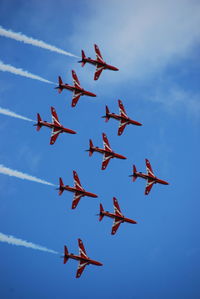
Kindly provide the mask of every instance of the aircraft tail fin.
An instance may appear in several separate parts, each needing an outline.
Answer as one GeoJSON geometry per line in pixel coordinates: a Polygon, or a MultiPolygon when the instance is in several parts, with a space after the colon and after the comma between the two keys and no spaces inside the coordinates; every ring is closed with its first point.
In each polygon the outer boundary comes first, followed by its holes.
{"type": "Polygon", "coordinates": [[[134,183],[137,178],[136,174],[137,170],[135,165],[133,165],[133,174],[132,179],[134,183]]]}
{"type": "Polygon", "coordinates": [[[64,258],[63,262],[65,265],[69,258],[68,255],[68,250],[66,246],[64,246],[64,258]]]}
{"type": "Polygon", "coordinates": [[[80,62],[82,62],[81,66],[83,67],[84,66],[86,62],[85,59],[86,57],[84,51],[83,50],[81,51],[82,57],[82,61],[80,62]]]}
{"type": "Polygon", "coordinates": [[[100,208],[99,221],[101,221],[103,219],[104,215],[102,212],[104,211],[102,204],[100,202],[100,208]]]}
{"type": "Polygon", "coordinates": [[[93,143],[91,139],[89,141],[89,156],[92,156],[93,152],[93,143]]]}
{"type": "Polygon", "coordinates": [[[36,127],[37,125],[36,129],[38,132],[41,128],[41,126],[40,122],[42,121],[41,117],[39,113],[37,113],[37,122],[36,127]]]}
{"type": "Polygon", "coordinates": [[[63,189],[64,185],[62,179],[63,178],[59,178],[59,195],[63,195],[62,194],[64,190],[64,187],[63,189]]]}

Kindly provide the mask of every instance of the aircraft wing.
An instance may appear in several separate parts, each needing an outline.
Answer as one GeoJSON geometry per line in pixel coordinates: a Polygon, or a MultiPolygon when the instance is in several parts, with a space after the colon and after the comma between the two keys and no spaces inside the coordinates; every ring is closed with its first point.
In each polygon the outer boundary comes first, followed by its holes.
{"type": "Polygon", "coordinates": [[[74,70],[72,70],[72,75],[74,86],[74,87],[79,88],[81,88],[81,86],[78,78],[74,70]]]}
{"type": "Polygon", "coordinates": [[[145,195],[148,195],[153,186],[153,184],[156,182],[151,180],[151,179],[148,179],[147,182],[145,190],[145,195]]]}
{"type": "Polygon", "coordinates": [[[94,46],[96,54],[96,57],[97,61],[101,63],[105,63],[103,59],[100,51],[98,46],[95,44],[94,46]]]}
{"type": "Polygon", "coordinates": [[[84,247],[83,243],[81,239],[78,239],[79,253],[79,254],[82,258],[86,258],[87,260],[88,257],[86,253],[86,251],[84,247]]]}
{"type": "Polygon", "coordinates": [[[146,163],[146,170],[148,175],[154,178],[155,176],[152,169],[151,165],[148,159],[145,159],[146,163]]]}
{"type": "Polygon", "coordinates": [[[57,138],[62,131],[62,130],[55,128],[53,128],[51,134],[50,143],[52,146],[55,142],[57,138]]]}
{"type": "Polygon", "coordinates": [[[74,107],[75,107],[79,99],[82,94],[83,93],[75,90],[73,93],[72,103],[71,106],[74,107]]]}
{"type": "Polygon", "coordinates": [[[86,265],[88,265],[88,262],[83,261],[79,261],[78,267],[76,275],[76,278],[79,278],[84,270],[86,265]]]}
{"type": "Polygon", "coordinates": [[[103,66],[98,66],[97,64],[96,70],[94,76],[94,80],[98,80],[98,79],[100,76],[104,68],[103,66]]]}
{"type": "Polygon", "coordinates": [[[121,100],[118,100],[119,110],[121,116],[127,118],[129,117],[127,115],[125,109],[121,100]]]}
{"type": "Polygon", "coordinates": [[[121,119],[119,123],[118,134],[119,136],[122,135],[123,132],[125,128],[128,123],[127,121],[122,120],[121,119]]]}
{"type": "Polygon", "coordinates": [[[117,231],[119,227],[122,222],[123,221],[115,219],[113,223],[112,230],[111,234],[114,235],[117,231]]]}
{"type": "Polygon", "coordinates": [[[109,142],[105,133],[102,134],[103,140],[104,149],[109,152],[112,152],[112,150],[110,146],[109,142]]]}
{"type": "Polygon", "coordinates": [[[103,157],[102,168],[100,169],[105,170],[109,162],[112,157],[112,156],[106,153],[105,153],[103,157]]]}
{"type": "Polygon", "coordinates": [[[54,107],[51,107],[52,121],[53,124],[57,126],[61,126],[61,125],[58,118],[56,111],[54,107]]]}
{"type": "Polygon", "coordinates": [[[78,192],[76,192],[75,191],[74,196],[72,203],[72,209],[75,209],[77,206],[80,200],[83,195],[78,192]]]}
{"type": "Polygon", "coordinates": [[[77,171],[73,171],[74,183],[74,187],[77,189],[81,191],[85,191],[84,190],[81,184],[77,173],[75,172],[77,171]]]}
{"type": "Polygon", "coordinates": [[[114,197],[113,198],[114,209],[115,215],[120,216],[122,216],[123,218],[123,216],[120,209],[117,199],[114,197]]]}

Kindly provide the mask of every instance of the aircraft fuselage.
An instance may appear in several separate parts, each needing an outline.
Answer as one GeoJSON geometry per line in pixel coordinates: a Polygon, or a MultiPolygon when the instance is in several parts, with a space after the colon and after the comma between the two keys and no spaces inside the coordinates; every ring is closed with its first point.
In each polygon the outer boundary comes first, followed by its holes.
{"type": "Polygon", "coordinates": [[[111,118],[112,118],[116,120],[121,121],[119,120],[126,122],[126,124],[131,124],[141,126],[142,124],[129,118],[124,117],[120,115],[118,115],[114,113],[109,113],[105,116],[111,118]]]}
{"type": "Polygon", "coordinates": [[[138,223],[134,220],[127,218],[123,216],[116,215],[116,214],[105,211],[102,211],[101,214],[102,215],[112,218],[116,219],[117,220],[121,220],[119,221],[126,222],[136,224],[138,223]]]}
{"type": "Polygon", "coordinates": [[[68,258],[84,262],[90,264],[96,265],[98,266],[102,266],[103,264],[97,261],[81,257],[82,256],[75,255],[71,253],[72,254],[65,255],[66,258],[68,258]]]}
{"type": "Polygon", "coordinates": [[[86,196],[95,198],[98,197],[96,194],[91,193],[84,190],[80,190],[74,187],[71,187],[67,185],[65,186],[62,187],[62,188],[67,191],[75,193],[78,193],[82,195],[82,196],[86,196]]]}
{"type": "Polygon", "coordinates": [[[112,157],[110,158],[114,158],[125,159],[127,158],[122,155],[118,154],[114,152],[111,152],[101,148],[95,147],[91,149],[93,152],[98,152],[102,154],[106,154],[110,156],[112,157]]]}
{"type": "Polygon", "coordinates": [[[51,128],[57,129],[61,131],[60,133],[64,132],[72,134],[76,134],[76,132],[70,129],[65,128],[62,126],[55,125],[55,124],[44,121],[40,121],[38,125],[41,126],[45,126],[51,128]]]}
{"type": "Polygon", "coordinates": [[[82,60],[82,62],[87,63],[94,65],[98,67],[104,67],[102,68],[111,70],[115,71],[118,71],[119,69],[113,66],[108,64],[105,62],[100,62],[96,60],[94,60],[90,58],[84,58],[86,59],[82,60]]]}
{"type": "Polygon", "coordinates": [[[158,184],[168,185],[169,183],[163,180],[156,178],[158,177],[153,177],[148,175],[141,172],[135,172],[133,176],[142,178],[148,180],[154,181],[154,183],[160,183],[158,184]]]}
{"type": "Polygon", "coordinates": [[[78,88],[74,86],[67,84],[61,84],[60,83],[59,88],[63,89],[67,89],[67,90],[79,92],[83,95],[91,96],[92,97],[96,97],[96,95],[94,93],[87,91],[82,88],[78,88]]]}

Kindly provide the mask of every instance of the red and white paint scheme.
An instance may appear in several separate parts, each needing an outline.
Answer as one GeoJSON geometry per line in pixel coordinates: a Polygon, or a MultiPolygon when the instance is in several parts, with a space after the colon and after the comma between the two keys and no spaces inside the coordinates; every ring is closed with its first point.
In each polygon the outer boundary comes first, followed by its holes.
{"type": "Polygon", "coordinates": [[[96,94],[95,94],[91,92],[87,91],[81,87],[79,80],[74,70],[72,70],[72,76],[74,85],[70,85],[66,83],[64,84],[60,76],[58,77],[59,85],[54,89],[58,89],[59,94],[60,93],[65,89],[69,90],[73,92],[73,97],[71,105],[73,107],[75,107],[80,97],[84,95],[92,97],[96,97],[96,94]]]}
{"type": "Polygon", "coordinates": [[[137,166],[133,165],[133,174],[129,176],[133,178],[133,182],[139,177],[147,180],[146,188],[145,189],[145,195],[148,195],[150,191],[154,184],[158,183],[161,184],[165,185],[169,185],[169,183],[156,177],[153,172],[151,165],[148,159],[145,159],[146,164],[146,168],[147,174],[141,172],[137,172],[136,167],[137,166]]]}
{"type": "Polygon", "coordinates": [[[52,123],[47,122],[42,120],[40,115],[41,114],[37,113],[37,123],[33,125],[36,126],[37,126],[37,131],[39,131],[40,130],[42,126],[44,126],[48,127],[52,129],[50,141],[50,143],[52,146],[55,142],[60,133],[64,133],[63,132],[71,134],[76,134],[76,132],[70,129],[66,128],[65,128],[60,124],[55,108],[51,107],[52,121],[52,123]]]}
{"type": "Polygon", "coordinates": [[[89,156],[92,156],[93,152],[98,152],[102,154],[103,154],[102,170],[105,170],[110,160],[110,159],[115,158],[121,159],[125,159],[127,158],[123,156],[114,152],[111,148],[109,142],[105,133],[102,134],[103,139],[103,143],[104,147],[103,149],[98,147],[94,147],[91,139],[89,140],[89,144],[90,148],[87,150],[85,151],[89,151],[89,156]]]}
{"type": "Polygon", "coordinates": [[[79,202],[81,198],[82,197],[86,196],[95,198],[98,197],[96,194],[85,191],[82,186],[79,179],[78,175],[75,170],[74,172],[73,170],[74,183],[74,187],[70,187],[69,185],[64,185],[62,179],[63,178],[59,178],[59,186],[58,191],[59,189],[59,195],[61,195],[62,194],[64,190],[75,193],[74,194],[74,196],[72,204],[72,209],[75,209],[79,202]]]}
{"type": "Polygon", "coordinates": [[[138,223],[134,220],[127,218],[125,218],[123,214],[121,212],[117,199],[114,197],[113,196],[114,213],[111,213],[107,211],[104,211],[102,204],[100,204],[100,208],[99,219],[100,222],[102,220],[104,216],[111,217],[109,218],[114,218],[114,220],[111,233],[113,236],[116,233],[121,223],[127,222],[128,223],[136,224],[138,223]]]}
{"type": "Polygon", "coordinates": [[[126,126],[127,125],[131,124],[133,125],[142,126],[142,124],[134,120],[130,119],[127,115],[122,102],[121,100],[118,100],[119,110],[119,115],[114,113],[110,113],[108,106],[106,106],[106,115],[102,117],[105,118],[106,123],[111,118],[115,119],[119,121],[118,136],[122,135],[123,132],[126,126]]]}
{"type": "Polygon", "coordinates": [[[90,264],[98,266],[102,266],[103,264],[97,261],[91,259],[87,256],[83,243],[81,239],[78,239],[79,253],[79,255],[75,255],[72,253],[68,253],[68,250],[66,246],[64,246],[64,254],[63,258],[64,258],[63,262],[65,265],[68,260],[69,259],[73,259],[79,261],[78,269],[77,270],[76,274],[76,278],[79,278],[84,270],[86,266],[90,264]]]}
{"type": "Polygon", "coordinates": [[[113,66],[106,63],[103,59],[100,51],[98,46],[95,43],[94,47],[96,54],[96,60],[89,58],[91,57],[86,57],[86,56],[83,50],[81,51],[82,55],[82,60],[78,62],[81,63],[82,67],[86,64],[84,63],[88,63],[96,66],[96,71],[94,75],[94,80],[98,80],[103,70],[107,70],[106,69],[114,71],[118,71],[119,69],[113,66]]]}

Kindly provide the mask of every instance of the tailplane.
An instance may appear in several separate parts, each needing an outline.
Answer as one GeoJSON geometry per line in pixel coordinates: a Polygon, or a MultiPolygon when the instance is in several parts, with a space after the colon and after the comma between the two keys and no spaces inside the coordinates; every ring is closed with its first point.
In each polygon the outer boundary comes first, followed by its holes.
{"type": "Polygon", "coordinates": [[[59,178],[59,190],[58,188],[59,192],[59,196],[60,195],[63,193],[64,189],[64,185],[62,179],[63,178],[59,178]]]}
{"type": "Polygon", "coordinates": [[[105,120],[107,123],[110,118],[110,115],[109,117],[110,112],[108,106],[106,104],[106,113],[105,120]]]}
{"type": "Polygon", "coordinates": [[[66,246],[64,246],[64,255],[63,259],[64,258],[63,262],[65,265],[68,260],[69,259],[68,254],[68,250],[66,246]]]}
{"type": "Polygon", "coordinates": [[[93,144],[92,140],[90,138],[89,143],[89,151],[88,149],[89,153],[89,156],[92,156],[93,152],[94,152],[93,147],[94,147],[93,144]]]}
{"type": "Polygon", "coordinates": [[[108,107],[106,104],[106,115],[102,116],[102,118],[105,118],[105,122],[109,122],[108,121],[110,118],[110,112],[108,107]]]}
{"type": "Polygon", "coordinates": [[[63,82],[60,76],[58,78],[58,84],[60,85],[54,88],[59,90],[57,91],[60,93],[61,93],[63,89],[62,84],[63,86],[63,82]]]}
{"type": "Polygon", "coordinates": [[[133,174],[132,179],[134,183],[137,178],[137,175],[136,174],[137,170],[135,165],[133,165],[133,174]]]}
{"type": "Polygon", "coordinates": [[[100,202],[100,207],[99,220],[100,221],[103,219],[104,215],[102,212],[104,212],[104,210],[102,205],[100,202]]]}
{"type": "Polygon", "coordinates": [[[79,62],[83,63],[80,65],[83,67],[85,65],[86,61],[85,62],[86,57],[84,51],[82,50],[81,52],[82,56],[82,60],[79,62]]]}
{"type": "Polygon", "coordinates": [[[36,129],[38,132],[41,128],[41,126],[40,122],[42,121],[41,117],[39,113],[37,113],[37,122],[36,127],[37,125],[36,129]]]}

